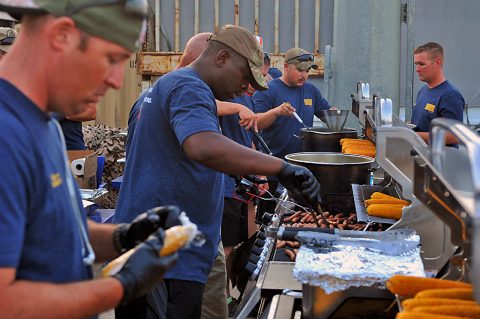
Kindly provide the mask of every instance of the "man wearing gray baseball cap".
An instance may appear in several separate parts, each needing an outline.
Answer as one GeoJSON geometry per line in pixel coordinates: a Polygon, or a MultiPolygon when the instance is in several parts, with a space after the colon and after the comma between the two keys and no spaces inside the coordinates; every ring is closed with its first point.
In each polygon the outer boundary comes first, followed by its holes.
{"type": "Polygon", "coordinates": [[[125,225],[102,225],[86,220],[78,188],[74,182],[67,162],[62,133],[57,122],[50,117],[50,111],[71,115],[82,113],[89,103],[95,103],[111,88],[117,89],[122,86],[124,66],[132,53],[139,48],[143,37],[147,5],[144,0],[134,1],[0,0],[0,10],[22,17],[22,29],[9,51],[0,62],[0,175],[2,179],[0,187],[0,313],[2,318],[88,318],[120,304],[126,304],[149,291],[155,284],[163,280],[163,275],[176,260],[176,254],[160,258],[158,252],[163,246],[163,228],[178,222],[179,209],[173,206],[156,208],[125,225]],[[94,260],[101,262],[112,259],[139,244],[137,249],[128,259],[125,266],[113,277],[93,280],[91,266],[94,260]]]}

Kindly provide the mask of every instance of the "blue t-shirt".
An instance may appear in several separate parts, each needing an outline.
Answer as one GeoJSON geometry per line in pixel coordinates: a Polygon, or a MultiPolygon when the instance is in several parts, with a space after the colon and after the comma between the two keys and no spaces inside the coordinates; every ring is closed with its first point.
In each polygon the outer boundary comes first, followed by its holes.
{"type": "Polygon", "coordinates": [[[412,123],[416,125],[415,130],[419,132],[429,132],[431,120],[438,117],[449,118],[463,122],[463,113],[465,102],[463,97],[457,88],[448,81],[444,81],[443,83],[431,89],[426,85],[421,88],[417,95],[416,103],[412,113],[412,123]]]}
{"type": "Polygon", "coordinates": [[[220,239],[221,218],[223,211],[223,174],[213,170],[197,162],[190,160],[182,147],[185,140],[193,134],[209,131],[221,134],[218,120],[214,95],[206,83],[202,81],[197,72],[189,67],[185,67],[162,76],[145,96],[127,159],[124,176],[114,218],[114,222],[130,222],[139,214],[153,207],[161,205],[178,205],[206,237],[206,243],[201,247],[190,247],[179,252],[179,260],[164,277],[168,279],[179,279],[205,283],[217,252],[220,239]]]}
{"type": "Polygon", "coordinates": [[[51,115],[52,117],[57,119],[62,129],[64,136],[67,150],[85,150],[86,148],[84,140],[84,137],[82,129],[82,122],[73,121],[66,119],[64,115],[57,113],[52,112],[51,115]]]}
{"type": "Polygon", "coordinates": [[[125,151],[127,155],[128,155],[132,142],[134,133],[135,131],[136,124],[141,111],[141,107],[143,103],[146,93],[144,91],[136,101],[132,107],[129,114],[128,123],[128,129],[127,138],[125,146],[125,151]]]}
{"type": "Polygon", "coordinates": [[[268,71],[268,75],[269,73],[273,79],[274,79],[278,78],[282,76],[282,72],[277,68],[273,67],[270,67],[268,71]]]}
{"type": "MultiPolygon", "coordinates": [[[[252,143],[252,136],[251,132],[246,130],[239,124],[240,118],[238,114],[230,115],[219,117],[223,135],[236,142],[251,149],[252,143]]],[[[236,97],[227,101],[230,102],[241,104],[247,107],[254,112],[254,107],[252,98],[246,94],[243,95],[236,97]]],[[[235,186],[235,182],[233,178],[225,174],[225,186],[224,197],[230,198],[234,198],[235,186]]]]}
{"type": "MultiPolygon", "coordinates": [[[[66,182],[66,173],[71,174],[66,168],[63,148],[60,143],[59,133],[55,123],[30,100],[7,81],[0,79],[0,143],[1,147],[0,166],[0,175],[2,179],[0,186],[0,248],[0,267],[12,267],[17,269],[16,279],[58,283],[67,283],[84,280],[91,278],[91,268],[84,266],[82,258],[82,245],[79,228],[76,221],[66,182]]],[[[84,213],[78,190],[76,205],[80,206],[80,211],[84,213]]],[[[84,214],[84,224],[86,219],[84,214]]]]}
{"type": "MultiPolygon", "coordinates": [[[[297,113],[307,126],[311,127],[313,124],[313,119],[314,113],[318,117],[321,110],[329,109],[328,103],[322,96],[319,90],[312,83],[305,83],[299,87],[290,87],[285,84],[279,79],[274,79],[268,83],[268,90],[254,92],[253,99],[256,113],[263,113],[280,105],[285,102],[289,102],[296,110],[297,113]]],[[[267,128],[263,130],[262,135],[265,141],[272,151],[274,156],[284,159],[285,155],[301,151],[301,140],[295,137],[294,134],[299,136],[300,130],[303,126],[294,117],[280,116],[267,128]]]]}

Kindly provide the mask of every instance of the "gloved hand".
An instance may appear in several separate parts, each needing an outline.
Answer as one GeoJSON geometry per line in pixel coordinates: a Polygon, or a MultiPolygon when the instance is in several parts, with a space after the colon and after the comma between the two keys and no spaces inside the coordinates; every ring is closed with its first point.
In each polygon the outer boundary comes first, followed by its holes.
{"type": "Polygon", "coordinates": [[[172,254],[164,257],[160,257],[159,253],[163,246],[164,233],[162,229],[158,229],[155,233],[151,234],[149,238],[138,246],[135,251],[128,259],[121,270],[115,276],[121,283],[124,289],[124,294],[120,305],[125,305],[139,297],[144,295],[154,286],[162,281],[164,274],[177,260],[177,253],[172,254]]]}
{"type": "Polygon", "coordinates": [[[120,224],[115,230],[113,236],[114,245],[120,253],[124,253],[146,239],[151,234],[160,228],[168,229],[169,228],[181,224],[179,217],[181,212],[177,206],[160,206],[151,209],[137,216],[133,222],[129,224],[120,224]]]}
{"type": "Polygon", "coordinates": [[[280,182],[286,189],[290,191],[293,196],[293,198],[298,204],[315,208],[321,200],[320,197],[320,185],[311,172],[307,168],[300,166],[291,164],[285,161],[284,160],[281,170],[277,176],[280,182]]]}

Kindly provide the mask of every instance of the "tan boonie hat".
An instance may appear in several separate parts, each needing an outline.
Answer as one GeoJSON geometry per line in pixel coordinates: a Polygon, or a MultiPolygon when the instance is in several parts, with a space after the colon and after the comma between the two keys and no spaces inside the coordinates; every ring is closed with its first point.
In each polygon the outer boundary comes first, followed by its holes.
{"type": "Polygon", "coordinates": [[[248,61],[250,69],[254,79],[254,83],[249,83],[257,90],[264,90],[268,89],[267,83],[262,74],[261,69],[263,62],[263,52],[256,38],[246,29],[240,26],[226,25],[217,32],[211,35],[209,41],[216,41],[229,47],[242,56],[248,61]]]}
{"type": "Polygon", "coordinates": [[[33,0],[0,0],[0,10],[10,13],[15,17],[25,14],[43,14],[48,13],[56,17],[67,16],[72,18],[75,22],[78,28],[88,34],[99,37],[119,45],[132,52],[138,50],[144,39],[146,28],[146,19],[148,12],[148,5],[147,0],[33,0]]]}
{"type": "Polygon", "coordinates": [[[293,48],[288,50],[285,54],[284,59],[284,63],[295,65],[297,69],[302,70],[307,70],[311,68],[318,69],[318,65],[314,61],[314,55],[300,48],[293,48]]]}
{"type": "Polygon", "coordinates": [[[0,50],[6,53],[10,48],[14,41],[16,37],[16,32],[14,29],[6,27],[0,27],[0,50]]]}

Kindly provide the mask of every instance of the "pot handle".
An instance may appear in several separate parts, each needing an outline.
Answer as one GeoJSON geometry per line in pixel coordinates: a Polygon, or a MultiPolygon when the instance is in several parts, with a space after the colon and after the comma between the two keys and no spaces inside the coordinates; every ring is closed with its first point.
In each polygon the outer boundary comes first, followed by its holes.
{"type": "Polygon", "coordinates": [[[297,139],[301,140],[305,138],[303,136],[299,136],[295,134],[292,135],[297,139]]]}

